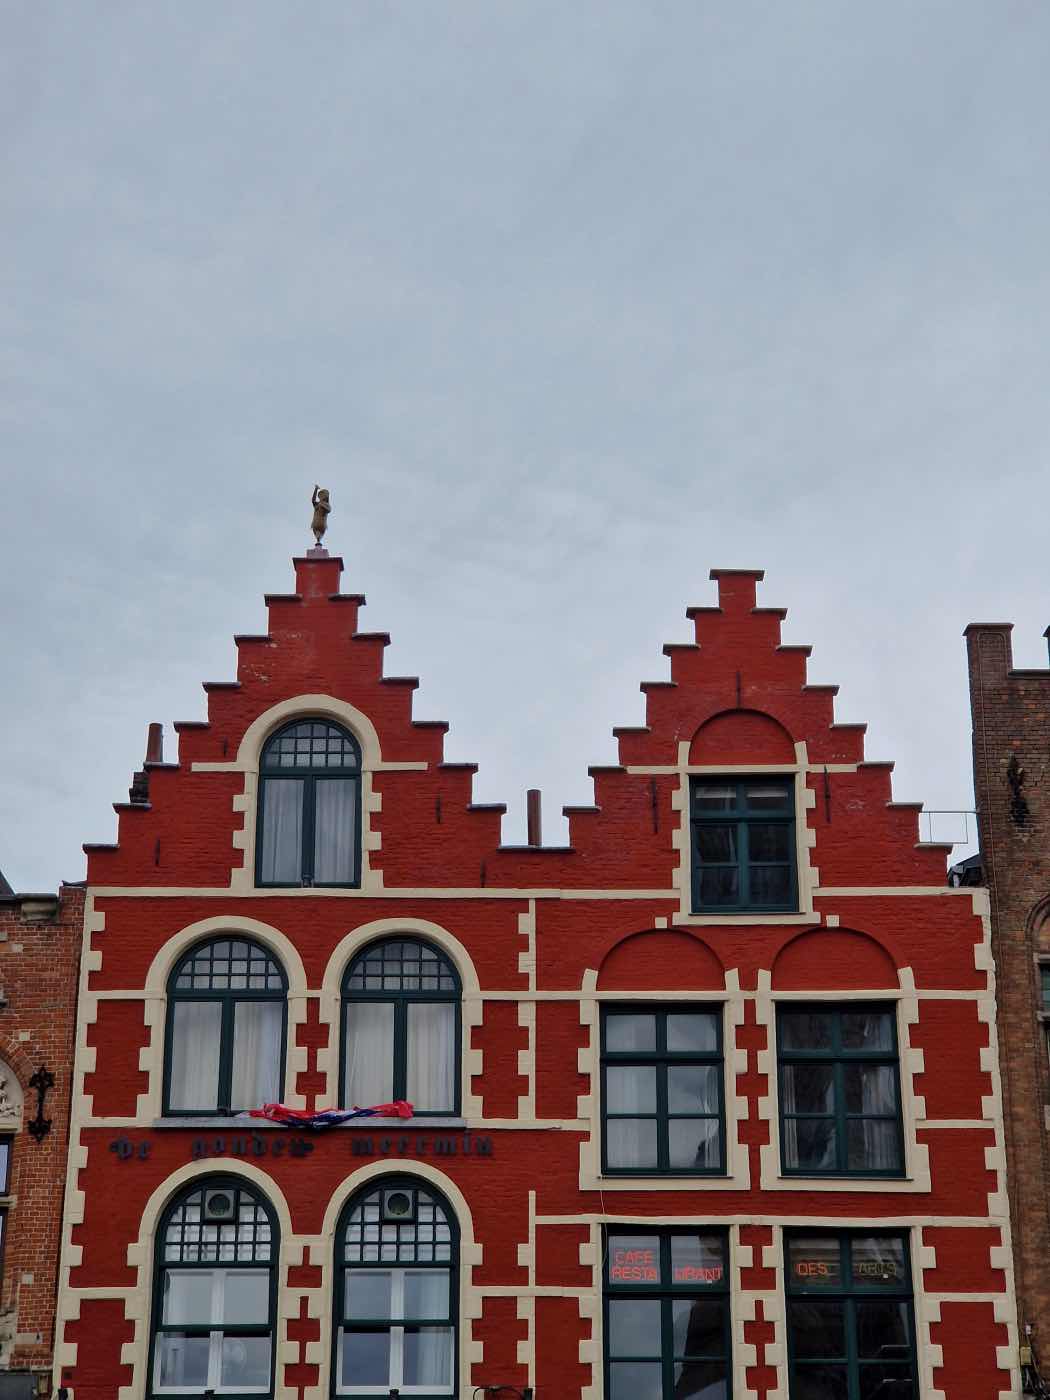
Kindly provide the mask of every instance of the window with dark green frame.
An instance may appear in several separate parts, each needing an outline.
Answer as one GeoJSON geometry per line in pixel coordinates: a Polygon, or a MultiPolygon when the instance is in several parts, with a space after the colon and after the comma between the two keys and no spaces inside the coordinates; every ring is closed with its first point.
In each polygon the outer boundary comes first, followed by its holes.
{"type": "Polygon", "coordinates": [[[266,1397],[273,1394],[274,1333],[279,1237],[275,1215],[267,1200],[238,1177],[218,1176],[197,1180],[175,1197],[161,1216],[156,1241],[151,1341],[150,1396],[176,1397],[230,1394],[266,1397]]]}
{"type": "Polygon", "coordinates": [[[458,1394],[458,1271],[459,1235],[455,1215],[445,1198],[427,1183],[410,1176],[391,1176],[370,1183],[349,1200],[336,1230],[336,1259],[333,1394],[385,1398],[398,1393],[419,1400],[448,1400],[458,1394]]]}
{"type": "Polygon", "coordinates": [[[604,1284],[605,1400],[728,1400],[731,1394],[731,1332],[727,1258],[728,1236],[723,1230],[636,1230],[609,1225],[604,1240],[604,1284]]]}
{"type": "Polygon", "coordinates": [[[164,1093],[164,1115],[227,1115],[281,1099],[286,1033],[287,985],[283,969],[261,945],[231,933],[195,946],[174,968],[169,980],[164,1093]]]}
{"type": "Polygon", "coordinates": [[[717,1175],[725,1172],[722,1028],[722,1009],[677,1005],[656,1007],[634,1004],[602,1007],[601,1031],[602,1117],[602,1161],[605,1174],[717,1175]]]}
{"type": "Polygon", "coordinates": [[[791,1400],[912,1400],[917,1395],[914,1323],[907,1235],[863,1230],[847,1232],[793,1231],[785,1235],[787,1312],[791,1400]]]}
{"type": "Polygon", "coordinates": [[[838,1005],[794,1003],[778,1007],[778,1048],[782,1162],[785,1174],[818,1175],[899,1176],[903,1175],[903,1146],[895,1008],[891,1005],[853,1003],[838,1005]]]}
{"type": "Polygon", "coordinates": [[[455,968],[441,950],[420,940],[403,936],[368,945],[350,962],[343,980],[343,1058],[341,1099],[345,1105],[366,1107],[395,1100],[407,1100],[417,1116],[459,1113],[460,1101],[461,983],[455,968]]]}
{"type": "Polygon", "coordinates": [[[260,762],[256,871],[256,884],[264,886],[317,886],[356,887],[360,880],[361,757],[358,742],[348,731],[328,721],[310,719],[296,721],[277,731],[264,745],[260,762]]]}
{"type": "Polygon", "coordinates": [[[794,779],[758,776],[745,778],[691,779],[692,888],[694,912],[729,913],[751,911],[780,912],[797,910],[797,877],[795,839],[794,779]]]}

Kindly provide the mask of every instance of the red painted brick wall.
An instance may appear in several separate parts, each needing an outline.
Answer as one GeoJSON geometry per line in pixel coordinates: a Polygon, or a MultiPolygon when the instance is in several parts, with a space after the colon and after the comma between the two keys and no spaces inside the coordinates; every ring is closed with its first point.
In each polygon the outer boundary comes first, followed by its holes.
{"type": "MultiPolygon", "coordinates": [[[[595,805],[571,810],[568,848],[502,848],[499,811],[471,805],[472,766],[442,763],[443,725],[412,720],[412,681],[382,676],[383,638],[358,630],[359,597],[339,594],[340,560],[296,561],[296,594],[270,598],[267,635],[239,639],[237,682],[208,686],[208,722],[179,725],[178,762],[151,769],[149,805],[122,809],[117,846],[88,848],[92,924],[89,993],[120,993],[89,1026],[95,1063],[84,1084],[97,1116],[81,1128],[83,1219],[71,1222],[71,1243],[84,1251],[69,1277],[69,1289],[126,1289],[137,1276],[127,1257],[148,1200],[190,1159],[201,1130],[106,1121],[135,1111],[150,1026],[127,1006],[165,944],[197,920],[255,920],[278,928],[296,947],[307,972],[306,1069],[286,1087],[314,1099],[323,1092],[318,1056],[340,1032],[319,993],[330,960],[346,934],[378,920],[425,920],[449,932],[470,956],[479,989],[463,1051],[483,1060],[471,1087],[483,1104],[470,1130],[492,1137],[492,1157],[445,1157],[436,1163],[467,1200],[480,1255],[474,1262],[473,1385],[536,1384],[538,1400],[576,1400],[585,1385],[602,1385],[591,1222],[673,1217],[712,1224],[741,1221],[733,1285],[744,1394],[767,1395],[784,1379],[785,1330],[777,1299],[781,1221],[907,1223],[915,1240],[918,1295],[973,1293],[972,1306],[944,1305],[936,1339],[952,1400],[978,1400],[1011,1384],[997,1357],[1011,1303],[1008,1278],[991,1254],[1008,1243],[1000,1204],[993,1075],[981,1060],[991,993],[982,920],[969,894],[945,888],[945,849],[919,844],[915,807],[893,805],[888,764],[864,763],[863,726],[834,724],[833,687],[806,684],[806,648],[780,646],[781,611],[757,606],[755,573],[719,574],[719,607],[692,609],[696,642],[667,648],[671,680],[646,683],[646,726],[618,731],[620,764],[594,770],[595,805]],[[928,1187],[862,1190],[848,1180],[816,1193],[803,1183],[763,1186],[763,1149],[771,1140],[769,996],[798,992],[831,995],[852,989],[907,999],[915,1060],[902,1063],[902,1085],[931,1169],[928,1187]],[[593,996],[665,996],[705,990],[740,1014],[727,1019],[727,1093],[740,1097],[733,1147],[751,1176],[672,1191],[581,1183],[581,1147],[589,1136],[588,1007],[593,996]],[[275,705],[309,693],[333,696],[365,714],[377,732],[383,762],[414,766],[376,772],[372,862],[384,886],[335,897],[312,891],[229,893],[245,854],[233,841],[244,825],[243,774],[192,768],[232,762],[249,725],[275,705]],[[703,924],[681,915],[681,753],[706,766],[789,765],[804,751],[808,793],[797,838],[820,876],[811,911],[789,923],[749,915],[703,924]],[[137,1152],[123,1161],[109,1147],[122,1134],[137,1152]],[[530,1091],[530,1052],[535,1118],[515,1121],[530,1091]],[[968,1391],[955,1379],[970,1370],[984,1387],[968,1391]],[[521,1359],[535,1340],[534,1368],[521,1359]]],[[[295,1236],[319,1236],[330,1201],[360,1164],[353,1141],[390,1137],[392,1167],[410,1169],[435,1129],[414,1123],[403,1130],[354,1128],[317,1136],[310,1157],[256,1160],[286,1200],[295,1236]]],[[[71,1322],[65,1340],[77,1347],[61,1374],[77,1400],[108,1400],[125,1380],[114,1344],[71,1322]]],[[[306,1344],[330,1345],[330,1299],[321,1299],[320,1324],[302,1310],[289,1323],[292,1358],[278,1365],[282,1394],[299,1396],[319,1375],[306,1344]]],[[[290,1272],[289,1287],[320,1288],[319,1260],[309,1252],[290,1272]]],[[[214,1131],[225,1144],[215,1163],[233,1168],[229,1128],[214,1131]]]]}

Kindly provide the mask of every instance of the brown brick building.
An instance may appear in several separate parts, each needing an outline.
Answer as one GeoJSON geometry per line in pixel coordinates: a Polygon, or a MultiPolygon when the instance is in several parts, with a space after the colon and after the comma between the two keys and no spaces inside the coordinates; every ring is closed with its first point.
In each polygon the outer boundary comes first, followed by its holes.
{"type": "Polygon", "coordinates": [[[50,1395],[61,1220],[69,1128],[76,1001],[83,920],[84,889],[64,884],[57,894],[15,894],[0,876],[0,1400],[16,1400],[38,1393],[50,1395]]]}
{"type": "Polygon", "coordinates": [[[1050,670],[1013,669],[1010,624],[971,624],[966,630],[972,712],[975,786],[984,877],[990,891],[993,947],[997,971],[998,1025],[1019,1322],[1028,1326],[1046,1377],[1050,1371],[1050,1085],[1050,689],[1050,670]]]}

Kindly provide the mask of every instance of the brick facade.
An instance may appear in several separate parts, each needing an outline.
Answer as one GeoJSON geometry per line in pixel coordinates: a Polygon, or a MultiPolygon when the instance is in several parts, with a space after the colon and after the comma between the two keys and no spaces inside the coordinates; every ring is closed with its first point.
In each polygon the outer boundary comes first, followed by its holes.
{"type": "Polygon", "coordinates": [[[1050,1363],[1050,1150],[1050,1069],[1039,972],[1040,963],[1050,963],[1050,789],[1046,777],[1050,754],[1050,670],[1013,669],[1010,625],[973,624],[966,630],[973,725],[974,776],[983,869],[990,896],[993,946],[997,972],[998,1027],[1020,1321],[1029,1325],[1039,1355],[1050,1363]]]}
{"type": "Polygon", "coordinates": [[[780,644],[781,610],[756,605],[756,571],[717,571],[718,605],[690,609],[696,640],[667,647],[671,679],[646,683],[646,725],[618,730],[619,764],[593,769],[595,804],[570,809],[567,847],[505,847],[500,842],[501,809],[472,803],[473,766],[443,761],[444,724],[412,718],[413,680],[382,675],[385,635],[359,630],[360,596],[340,593],[341,560],[297,559],[295,593],[269,596],[266,634],[238,637],[237,681],[207,684],[208,721],[179,724],[178,762],[148,764],[148,799],[121,805],[117,845],[91,848],[56,1378],[74,1400],[141,1400],[149,1394],[156,1227],[174,1192],[219,1171],[262,1190],[281,1224],[275,1394],[326,1400],[333,1392],[333,1249],[338,1212],[357,1187],[396,1171],[441,1189],[457,1218],[461,1244],[456,1400],[483,1386],[534,1387],[537,1400],[599,1400],[604,1394],[606,1228],[704,1225],[726,1230],[733,1396],[785,1400],[789,1390],[784,1228],[898,1229],[905,1240],[914,1284],[916,1396],[977,1400],[1016,1393],[1014,1312],[985,891],[945,887],[945,849],[918,843],[916,807],[892,802],[889,765],[864,759],[864,726],[834,723],[834,687],[806,683],[807,648],[780,644]],[[430,942],[454,965],[462,987],[461,1114],[455,1119],[349,1125],[309,1137],[240,1120],[190,1123],[162,1116],[168,974],[200,939],[233,930],[254,939],[278,960],[288,980],[285,1103],[303,1109],[339,1103],[341,976],[356,952],[393,933],[430,942]],[[892,1179],[785,1175],[781,1161],[775,1025],[778,1009],[808,998],[836,1007],[878,1001],[895,1018],[902,1103],[903,1170],[892,1179]],[[609,1174],[601,1156],[600,1013],[611,1003],[712,1009],[722,1026],[725,1170],[707,1177],[609,1174]],[[259,753],[268,735],[296,716],[330,718],[354,734],[363,754],[360,888],[262,888],[255,881],[259,753]],[[765,775],[785,785],[794,803],[796,907],[768,914],[693,913],[690,782],[730,773],[765,775]]]}
{"type": "Polygon", "coordinates": [[[83,925],[84,890],[64,884],[57,895],[6,895],[0,899],[0,1072],[7,1111],[0,1111],[0,1134],[11,1139],[9,1184],[6,1196],[0,1195],[0,1209],[6,1213],[0,1305],[0,1371],[36,1372],[51,1378],[62,1203],[66,1175],[78,977],[83,925]],[[56,1081],[46,1098],[43,1116],[51,1120],[50,1130],[37,1142],[29,1128],[36,1116],[37,1095],[28,1082],[44,1065],[56,1081]]]}

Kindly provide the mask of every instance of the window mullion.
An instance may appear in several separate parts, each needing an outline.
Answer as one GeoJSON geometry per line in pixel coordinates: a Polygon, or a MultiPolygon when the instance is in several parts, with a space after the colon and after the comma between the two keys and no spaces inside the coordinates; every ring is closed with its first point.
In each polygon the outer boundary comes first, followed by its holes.
{"type": "Polygon", "coordinates": [[[223,996],[221,1000],[222,1012],[220,1023],[220,1040],[216,1107],[220,1111],[232,1111],[232,1081],[233,1051],[235,1028],[235,1000],[233,996],[223,996]]]}

